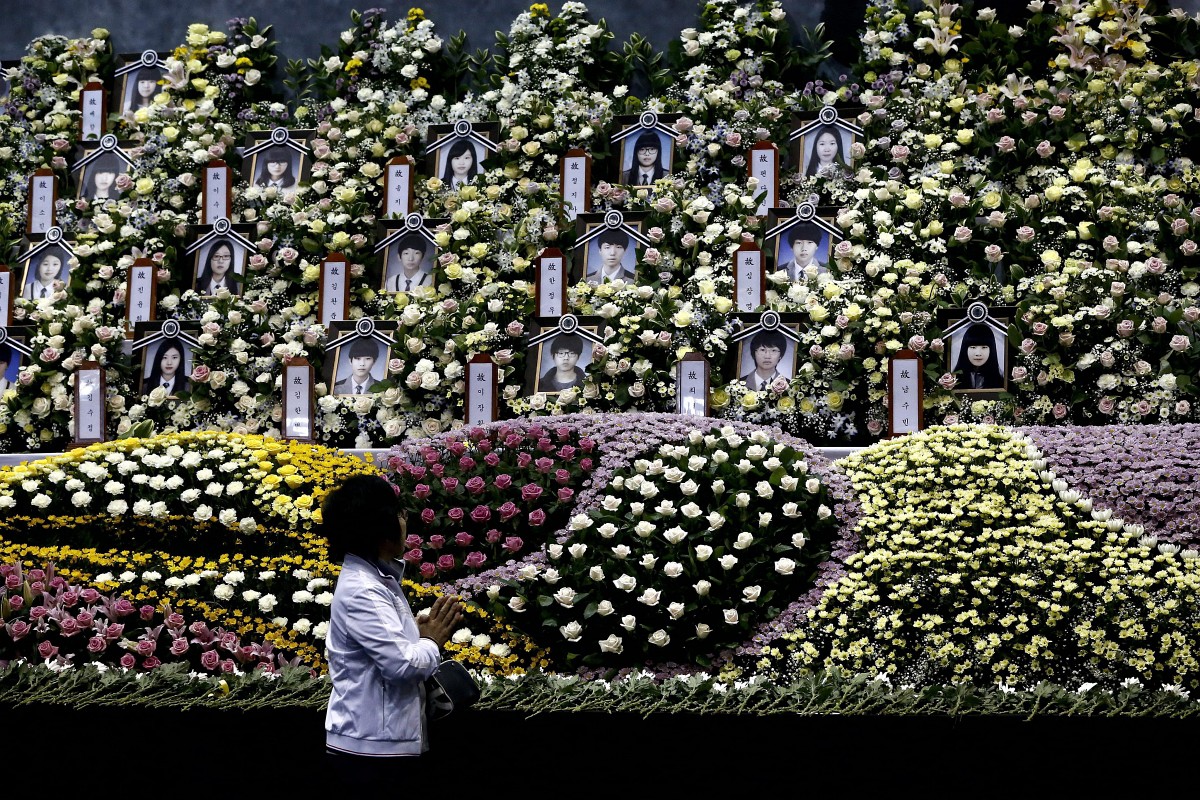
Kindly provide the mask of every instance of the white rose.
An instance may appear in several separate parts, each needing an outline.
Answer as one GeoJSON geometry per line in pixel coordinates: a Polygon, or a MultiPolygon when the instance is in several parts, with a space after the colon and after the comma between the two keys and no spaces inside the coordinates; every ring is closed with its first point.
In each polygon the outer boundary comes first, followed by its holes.
{"type": "Polygon", "coordinates": [[[668,577],[677,577],[683,573],[683,565],[678,562],[671,561],[666,563],[663,570],[664,574],[668,577]]]}
{"type": "Polygon", "coordinates": [[[816,478],[809,478],[805,485],[807,492],[815,494],[820,490],[820,481],[816,478]]]}
{"type": "Polygon", "coordinates": [[[638,599],[638,601],[648,606],[655,606],[659,603],[661,592],[650,588],[646,588],[638,599]]]}
{"type": "Polygon", "coordinates": [[[743,601],[752,603],[757,601],[761,593],[761,587],[754,585],[755,586],[743,587],[743,601]]]}
{"type": "Polygon", "coordinates": [[[695,547],[696,559],[702,562],[708,560],[711,556],[713,552],[713,547],[706,545],[698,545],[695,547]]]}
{"type": "Polygon", "coordinates": [[[733,545],[734,549],[743,550],[751,546],[754,541],[753,535],[748,532],[741,532],[737,537],[733,545]]]}
{"type": "Polygon", "coordinates": [[[623,651],[623,642],[622,638],[614,634],[610,634],[606,639],[599,642],[600,652],[619,654],[623,651]]]}
{"type": "Polygon", "coordinates": [[[665,646],[670,643],[670,637],[663,628],[652,633],[648,639],[649,643],[660,647],[665,646]]]}
{"type": "Polygon", "coordinates": [[[695,626],[696,636],[700,639],[705,639],[711,632],[711,626],[704,623],[700,623],[695,626]]]}
{"type": "Polygon", "coordinates": [[[604,600],[597,605],[596,614],[603,616],[607,616],[612,614],[614,610],[612,603],[608,600],[604,600]]]}
{"type": "Polygon", "coordinates": [[[732,569],[738,562],[738,560],[735,556],[726,554],[719,559],[720,565],[726,570],[732,569]]]}
{"type": "Polygon", "coordinates": [[[724,621],[728,624],[736,624],[739,620],[739,612],[735,609],[728,609],[723,611],[723,615],[724,621]]]}
{"type": "Polygon", "coordinates": [[[700,580],[699,582],[693,585],[694,590],[696,591],[697,595],[703,597],[709,594],[711,587],[711,583],[706,580],[700,580]]]}
{"type": "Polygon", "coordinates": [[[681,618],[685,610],[684,604],[678,602],[674,602],[668,605],[668,612],[672,619],[677,619],[681,618]]]}
{"type": "Polygon", "coordinates": [[[555,601],[560,605],[568,608],[573,606],[575,596],[576,592],[572,589],[568,587],[563,587],[556,591],[553,596],[555,601]]]}
{"type": "Polygon", "coordinates": [[[615,587],[624,591],[629,592],[633,590],[636,586],[636,578],[627,574],[621,576],[613,581],[615,587]]]}
{"type": "Polygon", "coordinates": [[[602,567],[598,566],[594,566],[590,568],[588,575],[591,580],[598,581],[602,581],[605,577],[602,567]]]}
{"type": "Polygon", "coordinates": [[[636,627],[636,617],[632,615],[624,615],[621,620],[621,626],[628,631],[633,631],[636,627]]]}
{"type": "Polygon", "coordinates": [[[774,568],[776,572],[782,575],[789,576],[793,574],[797,564],[791,559],[783,558],[776,561],[774,565],[774,568]]]}

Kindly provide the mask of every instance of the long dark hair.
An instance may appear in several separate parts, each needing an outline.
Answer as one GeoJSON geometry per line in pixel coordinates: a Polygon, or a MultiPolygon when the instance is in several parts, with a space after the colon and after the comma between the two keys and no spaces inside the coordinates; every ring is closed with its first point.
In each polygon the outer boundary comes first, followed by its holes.
{"type": "Polygon", "coordinates": [[[202,293],[213,277],[212,270],[212,262],[216,251],[223,246],[230,249],[230,265],[224,279],[231,285],[231,292],[240,280],[240,276],[235,272],[235,264],[237,251],[233,243],[226,239],[220,239],[211,244],[205,259],[204,265],[197,279],[195,290],[202,293]]]}
{"type": "Polygon", "coordinates": [[[839,166],[843,172],[849,172],[849,165],[844,153],[840,131],[833,125],[825,124],[817,128],[812,139],[812,147],[808,164],[805,174],[809,176],[817,175],[820,167],[820,163],[817,153],[817,143],[822,135],[828,132],[834,137],[836,144],[836,151],[833,163],[839,166]]]}
{"type": "Polygon", "coordinates": [[[280,181],[286,189],[296,184],[296,177],[292,170],[292,151],[285,146],[277,145],[267,149],[258,155],[258,176],[256,180],[256,186],[265,186],[272,180],[267,168],[271,161],[286,163],[286,170],[280,181]]]}
{"type": "Polygon", "coordinates": [[[180,354],[180,364],[174,378],[175,385],[174,389],[175,393],[188,391],[188,382],[186,368],[186,352],[181,342],[176,338],[164,338],[160,342],[152,357],[149,375],[146,377],[142,393],[147,394],[162,383],[161,362],[163,356],[171,349],[175,349],[180,354]]]}
{"type": "Polygon", "coordinates": [[[163,72],[157,68],[145,66],[139,69],[129,77],[129,85],[130,109],[149,107],[152,103],[153,96],[143,99],[136,84],[144,80],[153,80],[156,84],[163,76],[163,72]]]}
{"type": "Polygon", "coordinates": [[[394,486],[379,475],[352,475],[327,495],[322,504],[320,530],[328,544],[328,561],[335,563],[341,562],[349,552],[367,560],[376,560],[381,542],[398,540],[404,532],[399,519],[404,510],[394,486]]]}
{"type": "Polygon", "coordinates": [[[103,172],[110,172],[114,174],[114,182],[110,189],[110,196],[115,197],[121,193],[115,184],[116,176],[121,174],[125,165],[121,158],[113,152],[105,152],[97,157],[93,162],[84,168],[84,180],[82,190],[82,197],[89,200],[94,199],[96,190],[95,181],[96,175],[103,172]]]}
{"type": "Polygon", "coordinates": [[[482,170],[476,148],[468,137],[459,137],[447,148],[445,164],[443,172],[443,182],[449,184],[454,179],[454,173],[451,161],[465,153],[470,153],[472,157],[472,176],[481,174],[482,170]]]}
{"type": "Polygon", "coordinates": [[[996,339],[991,328],[986,323],[972,323],[963,335],[959,345],[959,350],[954,372],[965,377],[973,372],[983,375],[983,388],[999,388],[1004,384],[998,359],[996,339]],[[968,348],[972,346],[987,346],[989,350],[988,360],[981,367],[976,367],[968,360],[968,348]]]}

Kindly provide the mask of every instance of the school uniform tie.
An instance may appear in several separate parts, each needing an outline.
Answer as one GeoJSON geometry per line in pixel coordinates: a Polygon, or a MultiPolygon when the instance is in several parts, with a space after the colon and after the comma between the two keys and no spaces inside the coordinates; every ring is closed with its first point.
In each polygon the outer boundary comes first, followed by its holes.
{"type": "Polygon", "coordinates": [[[46,298],[47,296],[47,289],[43,287],[41,290],[40,294],[40,298],[46,298]]]}
{"type": "Polygon", "coordinates": [[[357,395],[361,395],[362,393],[362,386],[360,385],[356,385],[355,390],[355,394],[357,395]]]}
{"type": "Polygon", "coordinates": [[[767,381],[765,380],[761,380],[759,386],[759,391],[766,391],[767,387],[767,381]]]}
{"type": "Polygon", "coordinates": [[[412,280],[411,278],[406,278],[405,283],[405,291],[407,292],[411,290],[411,286],[412,280]]]}

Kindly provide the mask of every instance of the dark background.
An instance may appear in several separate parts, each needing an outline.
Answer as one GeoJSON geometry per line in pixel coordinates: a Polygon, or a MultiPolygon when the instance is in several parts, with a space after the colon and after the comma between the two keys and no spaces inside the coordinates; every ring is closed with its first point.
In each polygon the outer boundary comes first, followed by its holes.
{"type": "MultiPolygon", "coordinates": [[[[50,32],[76,38],[99,26],[111,31],[114,49],[119,53],[170,49],[184,40],[188,23],[203,22],[220,31],[231,16],[255,17],[262,25],[273,25],[281,59],[317,57],[321,44],[335,45],[338,34],[351,26],[350,11],[383,8],[390,23],[404,18],[410,7],[421,7],[444,40],[461,30],[466,31],[470,50],[493,47],[495,30],[506,31],[517,16],[535,0],[360,0],[209,0],[201,5],[155,0],[53,0],[41,3],[0,0],[0,60],[19,57],[30,40],[50,32]]],[[[621,43],[632,33],[637,31],[663,51],[683,28],[696,26],[700,0],[599,0],[585,4],[593,21],[603,18],[621,43]]],[[[794,25],[813,27],[824,19],[826,0],[784,0],[783,5],[794,25]]],[[[841,19],[827,21],[827,27],[840,26],[843,36],[853,37],[863,16],[867,0],[838,0],[832,4],[841,19]]],[[[561,8],[562,0],[546,3],[554,14],[561,8]]]]}

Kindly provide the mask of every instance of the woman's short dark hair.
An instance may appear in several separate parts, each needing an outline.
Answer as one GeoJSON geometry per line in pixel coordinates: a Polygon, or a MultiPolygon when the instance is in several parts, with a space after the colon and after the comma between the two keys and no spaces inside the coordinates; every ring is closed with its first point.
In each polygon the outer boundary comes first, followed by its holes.
{"type": "Polygon", "coordinates": [[[370,561],[377,557],[380,543],[397,540],[404,532],[398,519],[404,511],[394,486],[379,475],[353,475],[329,493],[323,501],[320,531],[327,540],[330,561],[335,563],[343,561],[348,552],[370,561]]]}

